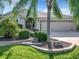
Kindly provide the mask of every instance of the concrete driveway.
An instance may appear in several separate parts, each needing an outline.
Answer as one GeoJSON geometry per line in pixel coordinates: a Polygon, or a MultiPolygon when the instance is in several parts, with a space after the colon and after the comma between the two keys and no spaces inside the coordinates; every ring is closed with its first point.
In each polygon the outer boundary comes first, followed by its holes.
{"type": "Polygon", "coordinates": [[[77,45],[78,47],[79,45],[79,32],[51,32],[51,36],[50,34],[51,38],[52,38],[60,40],[67,42],[69,42],[77,45]]]}
{"type": "Polygon", "coordinates": [[[74,32],[70,31],[68,32],[51,32],[50,36],[53,37],[51,36],[56,37],[79,37],[79,32],[74,32]]]}

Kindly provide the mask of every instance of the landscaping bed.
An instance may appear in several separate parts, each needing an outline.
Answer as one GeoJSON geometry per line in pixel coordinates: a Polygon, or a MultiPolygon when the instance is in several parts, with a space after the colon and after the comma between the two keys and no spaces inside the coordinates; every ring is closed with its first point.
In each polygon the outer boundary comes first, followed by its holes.
{"type": "Polygon", "coordinates": [[[45,52],[47,52],[48,53],[53,51],[55,53],[59,53],[64,51],[65,52],[72,50],[72,49],[76,46],[71,43],[66,42],[57,40],[55,39],[51,39],[51,48],[52,46],[51,50],[49,49],[48,42],[44,41],[38,41],[33,38],[25,39],[21,39],[21,38],[17,40],[12,40],[8,39],[7,38],[5,42],[5,37],[4,40],[2,38],[0,42],[1,42],[1,45],[20,45],[18,44],[22,45],[26,45],[27,47],[27,45],[32,46],[32,47],[42,51],[45,52]],[[57,46],[55,46],[55,44],[53,43],[58,42],[57,46]],[[60,44],[61,44],[61,45],[60,46],[60,44]]]}
{"type": "Polygon", "coordinates": [[[52,45],[50,46],[53,48],[50,49],[48,45],[48,42],[41,42],[37,41],[37,43],[35,40],[31,40],[27,42],[21,42],[21,44],[26,45],[32,46],[32,47],[44,52],[48,53],[52,52],[57,53],[63,52],[67,52],[73,49],[75,46],[74,44],[62,41],[57,40],[55,39],[51,39],[51,41],[52,45]],[[54,46],[54,44],[56,41],[60,42],[61,46],[60,47],[58,43],[57,46],[54,46]]]}
{"type": "MultiPolygon", "coordinates": [[[[10,33],[8,32],[6,33],[6,35],[0,38],[1,45],[13,45],[13,44],[28,45],[31,46],[42,51],[45,51],[45,52],[52,52],[53,51],[53,52],[62,52],[62,51],[68,51],[74,48],[74,45],[70,43],[67,42],[61,41],[55,39],[51,39],[51,42],[50,43],[51,43],[51,50],[50,50],[48,42],[47,42],[47,34],[43,32],[36,31],[36,32],[32,33],[29,30],[26,29],[21,29],[17,36],[13,38],[13,36],[12,35],[10,35],[10,33]],[[32,38],[29,38],[29,37],[32,37],[32,38]],[[9,34],[9,35],[8,34],[9,34]]],[[[12,34],[12,33],[11,34],[12,34]]]]}
{"type": "MultiPolygon", "coordinates": [[[[52,49],[57,49],[69,47],[69,46],[73,44],[67,42],[61,41],[62,47],[56,47],[53,45],[55,41],[59,41],[55,39],[52,39],[51,42],[52,49]]],[[[34,43],[42,43],[40,45],[36,45],[36,46],[44,48],[49,49],[48,46],[48,42],[37,42],[31,41],[34,43]]]]}
{"type": "Polygon", "coordinates": [[[24,41],[28,39],[26,38],[19,38],[11,39],[13,38],[9,39],[2,37],[0,37],[0,41],[24,41]]]}

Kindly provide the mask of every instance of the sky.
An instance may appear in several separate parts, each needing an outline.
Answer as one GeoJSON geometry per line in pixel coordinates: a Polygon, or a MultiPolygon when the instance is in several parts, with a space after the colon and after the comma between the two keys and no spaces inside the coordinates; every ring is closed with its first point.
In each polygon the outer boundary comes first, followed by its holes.
{"type": "MultiPolygon", "coordinates": [[[[66,15],[70,15],[69,7],[68,3],[64,0],[57,0],[58,5],[62,12],[62,13],[66,15]]],[[[42,11],[47,12],[46,3],[45,4],[46,0],[39,0],[38,5],[38,10],[42,11]]]]}
{"type": "MultiPolygon", "coordinates": [[[[70,15],[69,7],[67,6],[69,6],[67,2],[64,0],[57,0],[58,5],[62,12],[62,13],[66,15],[70,15]]],[[[46,0],[38,0],[38,5],[37,9],[38,11],[47,12],[46,4],[46,0]]],[[[16,2],[20,0],[13,0],[13,1],[12,5],[6,4],[5,3],[5,8],[3,12],[4,13],[10,12],[12,9],[14,5],[15,7],[16,2]]]]}

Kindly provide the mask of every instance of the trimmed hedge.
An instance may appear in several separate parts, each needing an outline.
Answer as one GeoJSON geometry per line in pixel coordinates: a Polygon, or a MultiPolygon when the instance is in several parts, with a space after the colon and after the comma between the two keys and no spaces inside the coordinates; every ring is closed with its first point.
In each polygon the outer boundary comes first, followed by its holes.
{"type": "Polygon", "coordinates": [[[35,32],[34,35],[38,40],[39,41],[47,41],[47,34],[43,32],[35,32]]]}
{"type": "Polygon", "coordinates": [[[29,38],[29,33],[30,35],[29,30],[25,29],[22,29],[19,34],[19,37],[22,38],[29,38]]]}

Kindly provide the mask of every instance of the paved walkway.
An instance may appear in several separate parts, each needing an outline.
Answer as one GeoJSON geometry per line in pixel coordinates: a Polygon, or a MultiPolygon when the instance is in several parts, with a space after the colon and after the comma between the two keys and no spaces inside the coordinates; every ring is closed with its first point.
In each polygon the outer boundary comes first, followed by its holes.
{"type": "Polygon", "coordinates": [[[51,37],[55,39],[62,40],[63,41],[72,43],[77,45],[78,47],[79,45],[79,32],[51,32],[51,37]]]}
{"type": "Polygon", "coordinates": [[[56,39],[67,42],[74,44],[77,44],[75,45],[79,46],[79,37],[51,37],[55,39],[56,39]]]}

